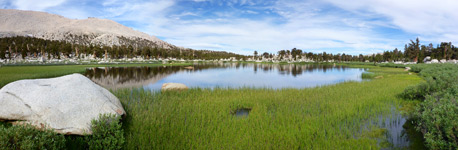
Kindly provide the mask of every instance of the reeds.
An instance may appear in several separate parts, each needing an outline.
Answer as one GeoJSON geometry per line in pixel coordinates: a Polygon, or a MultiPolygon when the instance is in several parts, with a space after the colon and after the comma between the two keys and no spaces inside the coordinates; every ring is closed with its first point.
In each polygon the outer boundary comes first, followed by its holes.
{"type": "Polygon", "coordinates": [[[126,89],[113,92],[120,99],[128,115],[123,122],[126,135],[126,149],[376,149],[380,148],[376,139],[361,135],[362,127],[374,117],[390,112],[391,107],[398,102],[397,95],[403,91],[405,87],[419,83],[421,79],[417,76],[406,74],[402,69],[374,67],[370,66],[370,71],[384,76],[384,78],[363,82],[348,82],[315,88],[297,89],[255,89],[251,88],[229,89],[222,88],[208,89],[195,88],[182,92],[169,92],[147,91],[140,89],[126,89]],[[241,108],[250,108],[251,110],[247,117],[235,117],[232,112],[241,108]]]}

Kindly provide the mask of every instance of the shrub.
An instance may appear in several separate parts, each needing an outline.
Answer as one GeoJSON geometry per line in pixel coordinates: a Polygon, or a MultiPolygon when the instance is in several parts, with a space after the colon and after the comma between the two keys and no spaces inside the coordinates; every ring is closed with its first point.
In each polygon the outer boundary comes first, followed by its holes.
{"type": "Polygon", "coordinates": [[[3,126],[5,125],[0,125],[0,149],[64,149],[65,145],[65,137],[62,135],[56,133],[52,130],[47,129],[39,130],[33,126],[28,124],[23,125],[14,125],[9,127],[3,126]]]}
{"type": "Polygon", "coordinates": [[[408,99],[416,99],[425,101],[417,108],[415,116],[418,120],[417,129],[423,133],[427,146],[432,149],[458,149],[458,114],[458,104],[457,100],[458,94],[458,67],[453,64],[434,64],[432,65],[418,65],[412,66],[412,71],[419,72],[419,75],[426,79],[426,81],[418,85],[406,88],[401,96],[408,99]]]}
{"type": "Polygon", "coordinates": [[[386,63],[380,63],[382,64],[378,64],[378,66],[383,67],[400,68],[404,68],[407,66],[403,64],[386,63]]]}
{"type": "Polygon", "coordinates": [[[419,118],[417,127],[424,135],[427,145],[431,149],[458,149],[458,129],[457,131],[458,123],[458,104],[456,95],[445,94],[442,98],[436,95],[432,96],[427,96],[425,102],[421,104],[416,115],[419,118]]]}
{"type": "Polygon", "coordinates": [[[98,119],[92,121],[91,127],[93,134],[87,137],[89,149],[108,149],[110,150],[121,149],[125,141],[124,134],[122,127],[122,125],[120,122],[120,117],[113,114],[103,114],[105,115],[100,115],[98,119]]]}
{"type": "Polygon", "coordinates": [[[426,81],[418,85],[409,87],[405,89],[401,96],[407,99],[415,99],[424,100],[427,95],[439,94],[441,96],[446,93],[454,94],[458,94],[458,67],[456,66],[450,67],[449,65],[439,66],[434,65],[424,69],[419,74],[424,77],[426,81]]]}

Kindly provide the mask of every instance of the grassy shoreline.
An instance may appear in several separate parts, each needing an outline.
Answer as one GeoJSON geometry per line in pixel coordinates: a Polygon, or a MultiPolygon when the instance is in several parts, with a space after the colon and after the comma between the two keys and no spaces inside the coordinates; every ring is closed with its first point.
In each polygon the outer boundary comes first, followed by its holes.
{"type": "MultiPolygon", "coordinates": [[[[414,85],[423,81],[418,75],[411,75],[399,68],[390,68],[367,65],[357,65],[351,64],[350,67],[356,67],[367,68],[381,78],[360,82],[348,82],[312,88],[296,89],[281,89],[277,90],[260,88],[224,89],[206,89],[194,88],[184,92],[154,92],[128,89],[112,91],[121,101],[128,115],[123,121],[123,127],[126,139],[125,149],[239,149],[243,148],[258,149],[379,149],[378,139],[371,136],[372,131],[362,131],[361,127],[373,118],[390,112],[391,106],[400,104],[402,100],[397,96],[408,86],[414,85]],[[251,112],[248,117],[240,118],[233,116],[231,112],[240,108],[250,108],[251,112]]],[[[4,66],[0,68],[0,87],[15,80],[26,78],[36,78],[51,77],[74,73],[82,72],[89,67],[161,66],[165,64],[127,64],[125,65],[82,65],[60,66],[4,66]]],[[[189,64],[166,64],[170,65],[191,65],[189,64]]]]}
{"type": "Polygon", "coordinates": [[[13,82],[17,80],[26,79],[48,78],[61,76],[74,73],[84,73],[86,70],[86,68],[97,67],[132,67],[149,66],[153,67],[154,66],[180,66],[193,65],[190,63],[178,63],[176,64],[114,64],[102,65],[104,64],[96,65],[35,65],[5,66],[0,67],[0,88],[11,82],[13,82]]]}
{"type": "Polygon", "coordinates": [[[372,134],[371,131],[362,132],[360,127],[372,119],[389,112],[392,105],[401,103],[397,96],[408,86],[418,84],[422,79],[415,75],[410,75],[401,69],[392,68],[370,67],[370,71],[383,76],[383,78],[362,82],[349,82],[313,88],[295,89],[252,89],[248,88],[240,89],[202,89],[196,88],[183,92],[168,92],[164,93],[139,90],[118,90],[113,93],[119,97],[128,114],[127,119],[123,122],[126,135],[126,149],[217,149],[221,148],[234,149],[246,148],[253,149],[378,149],[377,139],[363,134],[372,134]],[[247,118],[237,118],[230,113],[239,108],[250,108],[251,112],[247,118]]]}

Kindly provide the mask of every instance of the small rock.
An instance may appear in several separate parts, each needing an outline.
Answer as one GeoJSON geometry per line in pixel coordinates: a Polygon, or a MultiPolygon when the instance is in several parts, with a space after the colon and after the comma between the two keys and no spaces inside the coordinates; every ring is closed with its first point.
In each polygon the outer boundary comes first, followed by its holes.
{"type": "Polygon", "coordinates": [[[405,70],[403,71],[408,71],[412,69],[409,67],[405,67],[405,70]]]}
{"type": "Polygon", "coordinates": [[[164,83],[162,86],[161,90],[164,91],[172,91],[176,90],[177,91],[188,90],[188,87],[186,85],[179,83],[164,83]]]}
{"type": "Polygon", "coordinates": [[[195,68],[192,66],[188,66],[183,68],[187,69],[192,70],[195,68]]]}

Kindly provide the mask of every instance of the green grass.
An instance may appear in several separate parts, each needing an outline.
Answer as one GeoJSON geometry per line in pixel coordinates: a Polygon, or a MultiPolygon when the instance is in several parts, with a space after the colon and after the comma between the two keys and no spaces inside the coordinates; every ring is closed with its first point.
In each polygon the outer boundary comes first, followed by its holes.
{"type": "Polygon", "coordinates": [[[27,65],[21,66],[4,66],[0,67],[0,88],[9,83],[17,80],[24,79],[28,79],[47,78],[60,76],[75,73],[85,73],[86,68],[95,67],[126,67],[143,66],[147,66],[180,65],[192,65],[188,63],[186,64],[121,64],[113,65],[115,64],[109,65],[43,65],[25,66],[27,65]]]}
{"type": "MultiPolygon", "coordinates": [[[[390,113],[390,109],[393,104],[397,105],[401,102],[397,96],[408,86],[418,84],[423,80],[415,75],[410,75],[401,69],[349,64],[350,67],[370,68],[370,72],[384,77],[362,82],[348,82],[320,87],[301,89],[253,89],[249,88],[237,89],[203,89],[195,88],[182,92],[165,92],[124,89],[113,92],[121,101],[127,113],[127,117],[122,121],[126,139],[124,149],[379,149],[381,144],[377,144],[377,137],[383,133],[383,129],[375,128],[370,131],[363,131],[362,127],[372,120],[383,114],[390,113]],[[240,108],[252,108],[248,117],[236,117],[231,113],[240,108]]],[[[21,79],[40,78],[58,76],[78,72],[84,72],[87,67],[102,67],[108,65],[71,65],[69,66],[4,66],[0,68],[0,87],[10,82],[21,79]]],[[[117,66],[144,66],[138,64],[114,65],[117,66]]],[[[150,66],[163,64],[146,64],[150,66]]]]}
{"type": "Polygon", "coordinates": [[[400,103],[397,95],[403,91],[405,87],[416,84],[422,81],[417,75],[409,75],[401,69],[375,67],[369,66],[370,71],[385,76],[383,78],[362,82],[349,82],[322,87],[303,89],[283,89],[279,90],[267,89],[193,89],[183,92],[152,92],[129,89],[114,91],[115,95],[119,97],[128,114],[123,123],[126,135],[126,149],[380,149],[376,138],[362,134],[361,127],[370,120],[389,112],[392,104],[400,103]],[[248,117],[236,117],[230,113],[240,108],[252,108],[248,117]]]}
{"type": "Polygon", "coordinates": [[[364,79],[372,79],[376,77],[377,75],[377,74],[369,72],[364,72],[363,74],[362,72],[361,78],[364,79]]]}

